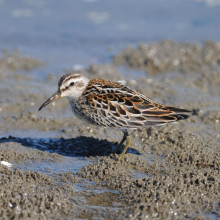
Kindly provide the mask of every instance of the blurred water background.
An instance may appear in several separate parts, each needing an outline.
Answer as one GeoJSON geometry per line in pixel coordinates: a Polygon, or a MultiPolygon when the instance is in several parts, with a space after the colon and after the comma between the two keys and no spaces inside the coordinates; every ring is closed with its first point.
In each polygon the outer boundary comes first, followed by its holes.
{"type": "Polygon", "coordinates": [[[44,60],[48,61],[49,65],[42,70],[37,71],[37,75],[44,76],[49,73],[53,73],[62,72],[63,68],[69,69],[73,67],[80,69],[94,63],[102,64],[111,61],[113,55],[123,48],[130,44],[136,45],[139,42],[147,42],[158,41],[166,39],[172,39],[176,41],[201,42],[207,39],[215,41],[219,40],[220,26],[220,0],[153,0],[155,1],[145,0],[138,1],[132,0],[120,0],[114,1],[102,0],[68,0],[64,1],[54,0],[22,0],[18,1],[10,0],[0,0],[0,49],[12,49],[16,47],[24,54],[44,60]]]}

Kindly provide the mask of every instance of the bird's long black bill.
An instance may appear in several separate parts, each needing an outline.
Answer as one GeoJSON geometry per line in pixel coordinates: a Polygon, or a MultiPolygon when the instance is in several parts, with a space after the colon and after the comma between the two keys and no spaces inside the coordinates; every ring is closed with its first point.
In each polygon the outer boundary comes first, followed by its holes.
{"type": "Polygon", "coordinates": [[[55,93],[55,94],[50,97],[47,101],[42,104],[38,111],[42,110],[44,107],[57,99],[61,97],[61,94],[59,90],[55,93]]]}

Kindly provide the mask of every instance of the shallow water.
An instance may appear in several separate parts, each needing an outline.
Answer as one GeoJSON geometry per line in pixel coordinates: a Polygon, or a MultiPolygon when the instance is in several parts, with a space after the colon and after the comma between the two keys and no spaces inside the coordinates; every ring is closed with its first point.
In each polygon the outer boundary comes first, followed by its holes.
{"type": "Polygon", "coordinates": [[[66,172],[74,172],[74,173],[78,172],[80,168],[93,162],[91,161],[93,160],[85,159],[82,157],[72,157],[64,156],[66,157],[62,157],[59,162],[57,161],[52,162],[50,161],[33,161],[35,162],[29,161],[26,163],[13,164],[13,167],[19,169],[31,171],[35,172],[39,172],[47,174],[52,175],[55,173],[66,172]]]}
{"type": "Polygon", "coordinates": [[[70,69],[74,66],[78,68],[84,67],[93,63],[102,63],[109,62],[114,54],[129,44],[136,44],[143,41],[148,42],[157,41],[167,39],[173,39],[179,41],[192,41],[201,42],[207,39],[215,41],[219,39],[220,20],[219,15],[220,8],[218,0],[210,1],[202,1],[188,0],[184,1],[168,0],[143,1],[137,2],[130,0],[110,1],[84,1],[80,0],[74,1],[68,0],[63,3],[57,0],[43,1],[25,0],[17,2],[11,0],[7,1],[2,0],[0,3],[0,15],[1,23],[0,30],[1,34],[0,39],[0,48],[7,48],[18,47],[22,53],[28,54],[43,60],[48,60],[50,64],[46,69],[36,72],[36,75],[44,76],[49,73],[53,73],[60,72],[64,68],[70,69]]]}

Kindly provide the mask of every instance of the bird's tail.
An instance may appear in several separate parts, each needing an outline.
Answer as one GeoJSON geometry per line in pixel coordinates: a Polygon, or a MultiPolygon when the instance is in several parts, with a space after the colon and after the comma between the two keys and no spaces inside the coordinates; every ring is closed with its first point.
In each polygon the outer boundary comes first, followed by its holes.
{"type": "Polygon", "coordinates": [[[171,116],[172,116],[176,118],[176,121],[188,119],[190,116],[191,118],[192,113],[193,112],[188,110],[182,109],[181,109],[173,107],[166,106],[165,108],[170,111],[172,112],[168,115],[171,116]]]}
{"type": "Polygon", "coordinates": [[[177,108],[168,106],[161,106],[156,110],[149,110],[145,111],[143,116],[146,118],[146,121],[144,122],[145,126],[158,126],[163,125],[167,123],[173,122],[186,119],[190,117],[192,114],[192,112],[188,110],[182,109],[177,108]]]}

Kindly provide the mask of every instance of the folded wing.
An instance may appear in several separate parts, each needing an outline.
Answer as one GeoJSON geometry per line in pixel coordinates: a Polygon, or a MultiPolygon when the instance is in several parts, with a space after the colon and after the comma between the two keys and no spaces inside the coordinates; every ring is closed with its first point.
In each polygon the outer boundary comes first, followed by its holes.
{"type": "Polygon", "coordinates": [[[94,82],[90,82],[86,91],[85,95],[89,104],[91,108],[94,112],[94,114],[98,115],[97,120],[99,120],[99,124],[100,124],[106,127],[125,128],[135,128],[145,126],[156,126],[165,124],[169,122],[172,122],[189,118],[191,115],[191,111],[186,110],[162,105],[159,104],[139,93],[127,87],[121,85],[117,83],[114,83],[102,80],[97,80],[94,82]]]}

